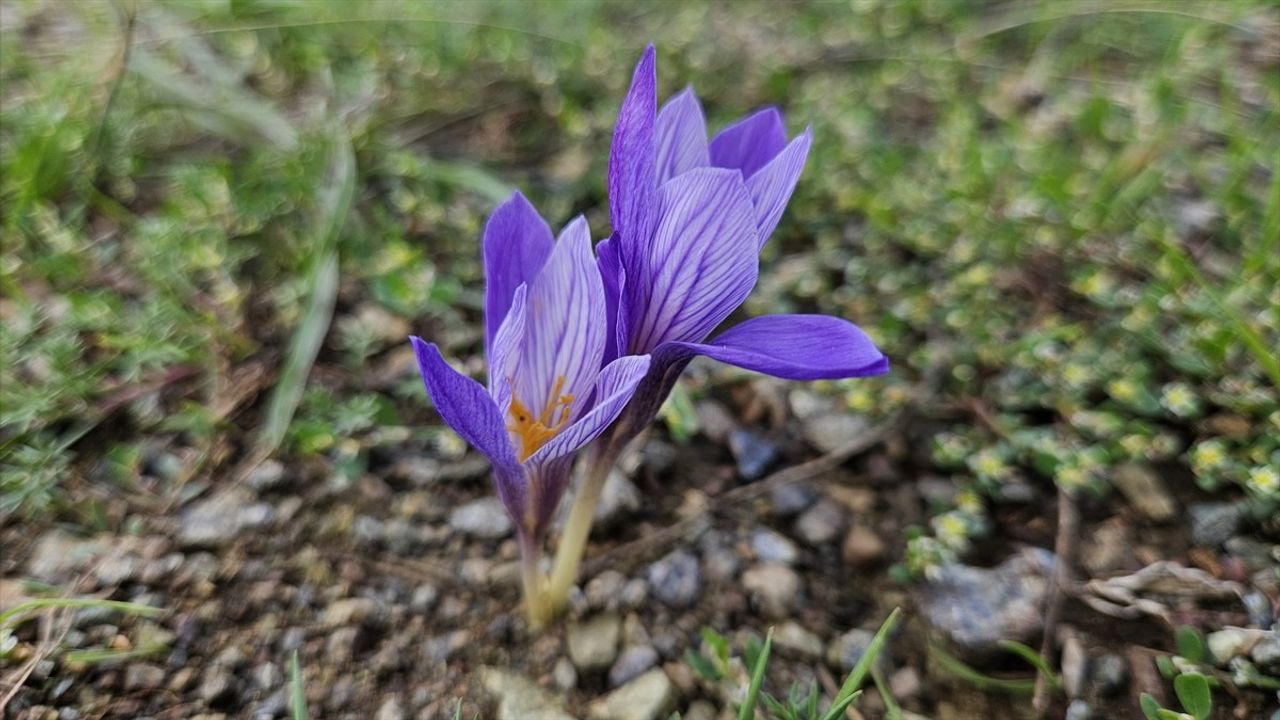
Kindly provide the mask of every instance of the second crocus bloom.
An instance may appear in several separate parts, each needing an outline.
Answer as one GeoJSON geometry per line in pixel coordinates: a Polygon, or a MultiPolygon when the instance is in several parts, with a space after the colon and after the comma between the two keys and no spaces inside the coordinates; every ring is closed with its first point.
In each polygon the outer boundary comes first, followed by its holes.
{"type": "Polygon", "coordinates": [[[483,243],[486,279],[485,336],[489,367],[488,389],[448,366],[435,344],[412,338],[421,374],[440,415],[455,431],[490,460],[498,493],[518,530],[523,545],[539,545],[566,487],[575,453],[607,428],[626,405],[649,366],[648,356],[627,356],[603,363],[607,329],[604,288],[594,259],[587,224],[581,217],[570,223],[555,242],[546,223],[518,192],[494,212],[486,226],[483,243]]]}

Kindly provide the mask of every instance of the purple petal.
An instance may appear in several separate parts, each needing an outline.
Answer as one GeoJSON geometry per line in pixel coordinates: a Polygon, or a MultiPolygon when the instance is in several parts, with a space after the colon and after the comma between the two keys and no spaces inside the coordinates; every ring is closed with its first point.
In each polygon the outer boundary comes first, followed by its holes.
{"type": "Polygon", "coordinates": [[[749,178],[778,154],[786,144],[786,134],[781,115],[776,108],[768,107],[755,112],[720,131],[710,142],[709,149],[711,164],[715,167],[740,169],[744,177],[749,178]]]}
{"type": "Polygon", "coordinates": [[[572,395],[577,401],[571,406],[576,412],[587,397],[600,366],[606,339],[605,298],[601,277],[591,250],[591,242],[585,219],[578,217],[566,227],[546,263],[530,287],[525,313],[525,335],[518,364],[514,372],[516,394],[535,417],[543,415],[544,410],[561,396],[572,395]]]}
{"type": "Polygon", "coordinates": [[[518,523],[525,528],[531,538],[541,540],[549,528],[552,519],[569,483],[574,456],[572,454],[538,464],[529,463],[524,466],[529,478],[530,498],[528,509],[524,517],[517,519],[518,523]]]}
{"type": "Polygon", "coordinates": [[[525,197],[517,191],[494,211],[486,223],[482,243],[486,287],[485,310],[485,338],[486,356],[491,350],[493,339],[508,311],[516,288],[521,284],[530,284],[550,254],[553,246],[553,236],[549,227],[525,197]]]}
{"type": "Polygon", "coordinates": [[[691,86],[669,99],[658,112],[656,123],[656,172],[658,185],[690,169],[710,166],[705,119],[698,99],[691,86]]]}
{"type": "Polygon", "coordinates": [[[480,384],[453,369],[445,361],[434,343],[427,343],[417,337],[410,337],[423,380],[441,418],[460,436],[490,460],[500,497],[514,518],[519,518],[526,504],[526,489],[524,485],[524,472],[517,461],[511,444],[503,417],[493,400],[480,384]]]}
{"type": "Polygon", "coordinates": [[[601,276],[605,294],[607,327],[606,345],[602,363],[606,364],[625,353],[628,345],[629,327],[624,300],[626,292],[626,272],[619,257],[617,235],[602,241],[596,245],[597,263],[601,276]]]}
{"type": "Polygon", "coordinates": [[[701,167],[665,183],[660,194],[661,219],[653,237],[644,271],[640,276],[628,264],[632,330],[631,353],[646,353],[667,341],[700,341],[742,303],[755,283],[758,271],[758,243],[750,197],[738,171],[701,167]]]}
{"type": "Polygon", "coordinates": [[[630,355],[619,358],[608,365],[599,373],[592,395],[597,399],[591,411],[576,421],[532,455],[527,462],[535,465],[545,463],[571,454],[599,436],[619,415],[635,391],[637,385],[649,369],[650,359],[648,355],[630,355]]]}
{"type": "Polygon", "coordinates": [[[521,353],[526,330],[526,301],[528,286],[521,284],[515,291],[509,311],[494,337],[489,355],[489,391],[501,413],[505,414],[509,406],[512,388],[512,381],[521,353]]]}
{"type": "Polygon", "coordinates": [[[835,379],[879,375],[888,372],[889,362],[866,334],[856,326],[840,318],[821,315],[769,315],[748,320],[728,330],[706,344],[673,343],[677,347],[746,369],[782,378],[797,380],[835,379]]]}
{"type": "Polygon", "coordinates": [[[754,174],[748,178],[747,185],[751,193],[755,210],[760,247],[764,245],[776,227],[785,209],[803,168],[812,142],[812,129],[807,127],[804,132],[791,141],[786,148],[754,174]]]}
{"type": "Polygon", "coordinates": [[[654,165],[654,132],[656,109],[656,84],[655,49],[649,44],[635,68],[631,86],[622,104],[613,136],[608,169],[608,193],[613,230],[620,234],[625,245],[622,249],[624,260],[629,260],[649,238],[653,223],[653,205],[657,187],[654,165]]]}

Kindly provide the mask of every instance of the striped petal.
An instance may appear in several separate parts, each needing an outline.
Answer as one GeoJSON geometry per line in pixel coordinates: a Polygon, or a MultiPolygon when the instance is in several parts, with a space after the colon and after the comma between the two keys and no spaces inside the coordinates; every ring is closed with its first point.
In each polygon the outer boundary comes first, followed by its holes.
{"type": "Polygon", "coordinates": [[[805,163],[812,141],[812,129],[807,127],[804,132],[791,141],[780,153],[747,179],[747,183],[755,209],[759,243],[762,248],[776,227],[793,192],[805,163]]]}
{"type": "Polygon", "coordinates": [[[635,68],[631,85],[621,107],[613,136],[608,169],[608,194],[613,231],[622,237],[624,260],[629,262],[649,238],[653,225],[654,202],[657,188],[654,157],[655,142],[656,86],[655,49],[649,44],[635,68]]]}
{"type": "Polygon", "coordinates": [[[625,353],[628,345],[629,325],[625,302],[626,292],[626,273],[618,253],[618,241],[616,235],[596,245],[597,263],[601,275],[606,301],[606,318],[608,329],[606,337],[606,345],[602,362],[606,364],[625,353]]]}
{"type": "Polygon", "coordinates": [[[749,178],[778,154],[787,143],[785,129],[781,115],[776,108],[768,107],[757,111],[720,131],[709,143],[710,163],[715,167],[738,169],[742,171],[744,177],[749,178]]]}
{"type": "Polygon", "coordinates": [[[683,174],[665,184],[660,192],[660,220],[640,275],[628,264],[632,324],[631,353],[644,354],[666,341],[700,341],[742,303],[756,282],[758,270],[758,242],[750,196],[739,171],[703,167],[683,174]]]}
{"type": "Polygon", "coordinates": [[[516,394],[536,418],[561,396],[573,395],[577,402],[570,406],[576,410],[586,401],[603,355],[607,329],[605,315],[605,296],[599,271],[592,255],[590,237],[585,219],[579,217],[570,223],[562,233],[545,265],[530,286],[525,311],[525,337],[514,373],[516,394]]]}
{"type": "Polygon", "coordinates": [[[631,398],[638,384],[649,369],[651,359],[646,355],[629,355],[617,359],[605,367],[598,376],[592,394],[597,399],[591,411],[577,420],[533,454],[527,462],[533,465],[543,464],[570,455],[596,438],[616,419],[631,398]]]}
{"type": "Polygon", "coordinates": [[[739,367],[786,379],[801,380],[836,379],[880,375],[889,371],[889,361],[858,326],[839,318],[821,315],[769,315],[748,320],[733,327],[707,343],[671,343],[676,347],[739,367]]]}
{"type": "Polygon", "coordinates": [[[686,171],[710,165],[705,118],[700,104],[692,88],[688,88],[669,99],[658,112],[656,124],[656,181],[660,184],[686,171]]]}
{"type": "Polygon", "coordinates": [[[427,343],[417,337],[412,337],[411,341],[426,388],[441,418],[461,437],[490,460],[499,495],[514,519],[522,516],[527,501],[524,473],[517,460],[501,413],[490,396],[479,383],[453,369],[443,358],[434,343],[427,343]]]}
{"type": "Polygon", "coordinates": [[[550,228],[524,196],[517,191],[496,209],[486,223],[482,243],[486,287],[485,308],[485,344],[487,357],[491,353],[493,339],[507,314],[517,287],[531,282],[550,254],[554,243],[550,228]]]}
{"type": "Polygon", "coordinates": [[[515,291],[509,311],[493,340],[489,356],[489,391],[500,411],[505,415],[510,403],[513,377],[520,357],[526,328],[526,302],[528,286],[521,284],[515,291]]]}

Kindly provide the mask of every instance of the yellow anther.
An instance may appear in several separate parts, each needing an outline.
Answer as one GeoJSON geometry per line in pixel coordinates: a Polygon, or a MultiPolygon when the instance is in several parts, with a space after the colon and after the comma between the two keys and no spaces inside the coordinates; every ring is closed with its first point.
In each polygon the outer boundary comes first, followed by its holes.
{"type": "Polygon", "coordinates": [[[508,426],[508,430],[518,436],[520,443],[519,461],[523,462],[567,426],[571,414],[570,405],[574,398],[572,394],[560,395],[565,378],[560,375],[555,381],[540,415],[535,418],[533,412],[513,394],[509,411],[511,422],[508,426]],[[554,417],[558,407],[560,410],[558,418],[554,417]]]}

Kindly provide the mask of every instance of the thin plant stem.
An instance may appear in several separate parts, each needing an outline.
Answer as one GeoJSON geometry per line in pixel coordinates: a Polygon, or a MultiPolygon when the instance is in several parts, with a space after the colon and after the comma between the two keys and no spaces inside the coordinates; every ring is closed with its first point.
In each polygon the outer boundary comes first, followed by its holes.
{"type": "Polygon", "coordinates": [[[592,526],[596,506],[608,476],[618,457],[623,444],[615,435],[601,440],[588,456],[585,473],[575,494],[569,517],[565,525],[554,560],[547,595],[547,599],[553,612],[561,609],[567,602],[570,590],[577,579],[592,526]]]}
{"type": "Polygon", "coordinates": [[[520,533],[520,542],[522,587],[527,618],[532,629],[541,629],[551,620],[551,610],[545,590],[545,579],[538,567],[541,554],[541,544],[528,537],[524,533],[520,533]]]}

